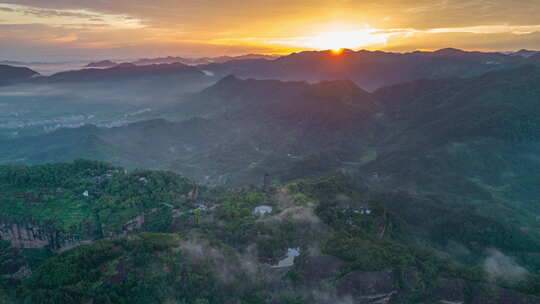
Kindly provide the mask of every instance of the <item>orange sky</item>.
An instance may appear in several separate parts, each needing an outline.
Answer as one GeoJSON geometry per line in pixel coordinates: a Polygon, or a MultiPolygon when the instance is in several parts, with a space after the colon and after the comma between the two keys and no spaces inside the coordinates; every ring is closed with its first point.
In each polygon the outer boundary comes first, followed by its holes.
{"type": "Polygon", "coordinates": [[[109,1],[95,0],[0,0],[0,59],[58,60],[149,57],[171,55],[198,56],[231,55],[246,53],[284,53],[308,49],[324,49],[337,47],[379,49],[394,51],[405,51],[451,47],[481,50],[514,50],[524,48],[540,49],[540,0],[468,0],[396,0],[384,1],[340,0],[331,1],[309,0],[122,0],[109,1]]]}

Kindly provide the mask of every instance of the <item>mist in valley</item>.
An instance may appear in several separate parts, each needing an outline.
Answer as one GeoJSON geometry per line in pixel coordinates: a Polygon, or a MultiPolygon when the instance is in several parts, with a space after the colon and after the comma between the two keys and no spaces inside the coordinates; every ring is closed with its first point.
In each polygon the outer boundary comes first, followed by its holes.
{"type": "Polygon", "coordinates": [[[52,132],[62,128],[75,128],[90,124],[100,127],[109,128],[122,126],[138,121],[161,117],[164,109],[174,104],[182,102],[186,95],[192,94],[212,84],[214,80],[208,76],[208,82],[182,83],[174,84],[169,81],[161,82],[159,80],[115,81],[67,82],[50,82],[37,80],[31,83],[18,84],[0,87],[0,137],[5,139],[36,135],[52,132]]]}
{"type": "Polygon", "coordinates": [[[520,48],[538,48],[537,4],[491,1],[425,1],[421,4],[398,0],[378,3],[346,1],[311,3],[307,1],[223,1],[211,4],[187,0],[180,5],[159,0],[117,1],[0,1],[0,56],[0,102],[0,303],[15,304],[143,304],[156,303],[179,304],[477,304],[540,304],[540,51],[520,48]]]}

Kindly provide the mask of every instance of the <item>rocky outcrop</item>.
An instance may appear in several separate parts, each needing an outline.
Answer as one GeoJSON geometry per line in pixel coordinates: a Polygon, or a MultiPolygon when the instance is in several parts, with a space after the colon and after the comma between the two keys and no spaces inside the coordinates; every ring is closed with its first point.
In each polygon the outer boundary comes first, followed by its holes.
{"type": "Polygon", "coordinates": [[[0,238],[4,240],[10,241],[12,246],[18,248],[42,248],[50,244],[50,236],[48,232],[43,227],[35,226],[27,224],[11,223],[2,223],[0,226],[0,238]]]}
{"type": "MultiPolygon", "coordinates": [[[[72,232],[62,231],[54,227],[52,223],[30,220],[23,220],[19,221],[4,218],[0,218],[0,240],[10,241],[12,247],[19,248],[49,248],[56,251],[64,251],[84,243],[89,243],[93,241],[97,238],[101,238],[97,231],[99,227],[91,222],[87,222],[76,228],[72,232]]],[[[145,215],[154,213],[158,210],[155,208],[146,213],[140,214],[124,224],[121,230],[117,231],[104,231],[102,237],[108,238],[124,236],[133,232],[139,231],[144,227],[145,221],[145,215]]],[[[106,230],[106,226],[102,224],[101,229],[106,230]]]]}
{"type": "Polygon", "coordinates": [[[523,294],[518,292],[502,288],[490,283],[476,283],[460,279],[452,279],[440,278],[435,282],[435,286],[431,292],[433,296],[434,303],[449,304],[473,304],[496,303],[513,303],[518,304],[523,303],[540,304],[540,298],[523,294]]]}
{"type": "Polygon", "coordinates": [[[302,275],[307,283],[314,284],[318,284],[319,282],[337,277],[345,268],[347,264],[337,258],[333,256],[327,255],[322,256],[316,256],[307,258],[306,261],[298,265],[298,270],[302,275]]]}
{"type": "Polygon", "coordinates": [[[143,214],[136,216],[136,217],[129,221],[124,225],[124,233],[130,232],[141,229],[142,228],[145,222],[145,214],[143,214]]]}
{"type": "Polygon", "coordinates": [[[20,267],[15,273],[4,276],[13,279],[21,280],[30,277],[32,274],[32,272],[28,265],[24,265],[20,267]]]}
{"type": "Polygon", "coordinates": [[[48,247],[52,249],[60,249],[69,244],[79,242],[80,237],[77,235],[60,231],[54,228],[49,225],[30,220],[28,221],[19,221],[0,219],[0,239],[9,241],[14,248],[43,248],[48,247]]]}
{"type": "Polygon", "coordinates": [[[20,249],[12,247],[3,240],[0,244],[0,281],[6,282],[10,285],[14,286],[18,284],[22,280],[28,277],[32,274],[28,261],[22,253],[20,249]]]}
{"type": "Polygon", "coordinates": [[[526,295],[519,292],[507,289],[502,288],[492,284],[486,283],[478,283],[474,284],[470,284],[469,294],[473,295],[463,303],[470,304],[499,303],[526,304],[540,304],[540,298],[530,295],[526,295]]]}
{"type": "Polygon", "coordinates": [[[441,302],[454,303],[465,303],[466,299],[466,292],[468,288],[468,284],[465,280],[459,279],[447,279],[441,278],[437,280],[435,287],[432,292],[441,302]]]}
{"type": "Polygon", "coordinates": [[[385,304],[389,302],[393,295],[397,293],[397,286],[395,286],[394,278],[391,272],[369,272],[355,271],[338,280],[336,286],[338,295],[343,296],[350,296],[354,299],[355,303],[370,303],[385,304]]]}

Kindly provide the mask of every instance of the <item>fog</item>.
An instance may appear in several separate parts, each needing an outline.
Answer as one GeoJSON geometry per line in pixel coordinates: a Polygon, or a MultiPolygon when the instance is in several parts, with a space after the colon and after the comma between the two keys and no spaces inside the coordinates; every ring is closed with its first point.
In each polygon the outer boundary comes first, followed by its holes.
{"type": "Polygon", "coordinates": [[[160,110],[171,104],[181,102],[184,95],[196,92],[212,84],[212,80],[209,76],[209,82],[176,84],[143,79],[115,81],[71,82],[50,82],[43,81],[0,87],[0,138],[10,138],[47,133],[62,128],[76,128],[87,124],[91,124],[102,127],[118,127],[134,122],[147,119],[158,118],[160,110]]]}
{"type": "Polygon", "coordinates": [[[44,76],[48,76],[62,71],[71,70],[75,70],[80,69],[89,62],[83,61],[79,61],[57,62],[24,62],[8,61],[4,61],[0,63],[1,64],[5,64],[13,66],[27,67],[39,73],[44,76]]]}
{"type": "Polygon", "coordinates": [[[488,252],[488,256],[484,262],[484,267],[488,275],[491,280],[502,279],[513,280],[517,280],[521,279],[528,274],[528,271],[524,268],[516,263],[512,258],[507,256],[501,252],[495,249],[490,249],[488,252]]]}

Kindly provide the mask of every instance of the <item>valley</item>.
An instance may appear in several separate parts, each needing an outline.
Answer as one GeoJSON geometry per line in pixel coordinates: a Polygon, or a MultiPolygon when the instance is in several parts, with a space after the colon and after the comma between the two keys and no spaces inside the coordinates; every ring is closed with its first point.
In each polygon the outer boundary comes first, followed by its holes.
{"type": "Polygon", "coordinates": [[[64,72],[49,76],[23,76],[0,87],[0,300],[9,303],[470,303],[540,303],[540,210],[539,206],[540,150],[540,69],[535,55],[470,52],[446,49],[434,52],[396,53],[345,51],[338,59],[328,51],[299,53],[277,58],[250,58],[190,66],[180,63],[140,65],[124,64],[103,68],[64,72]]]}

